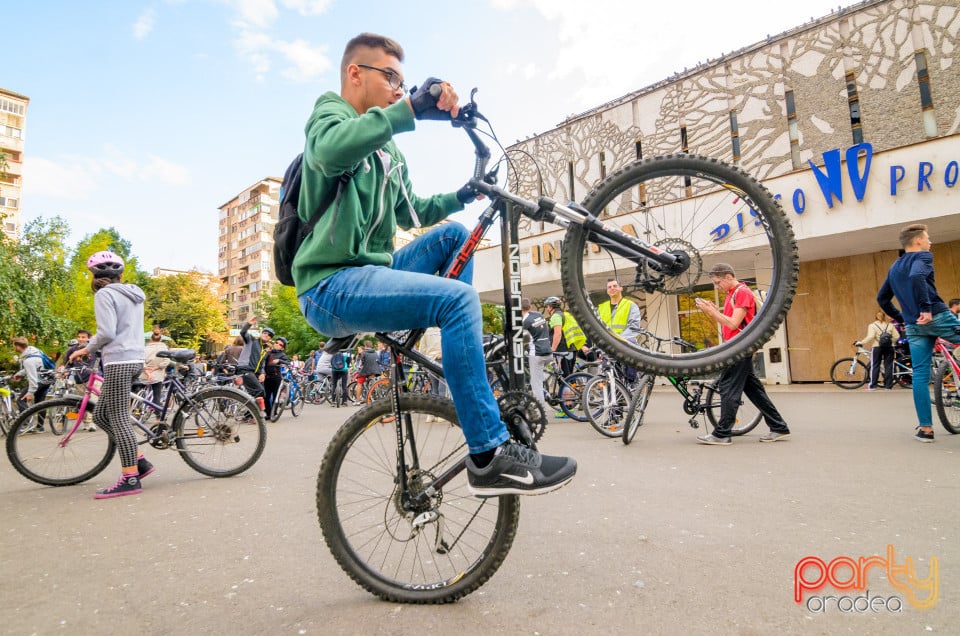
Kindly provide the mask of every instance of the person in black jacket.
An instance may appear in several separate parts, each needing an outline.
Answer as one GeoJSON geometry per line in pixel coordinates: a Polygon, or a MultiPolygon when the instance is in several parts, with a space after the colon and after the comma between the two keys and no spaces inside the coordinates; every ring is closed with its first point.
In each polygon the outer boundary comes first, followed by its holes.
{"type": "Polygon", "coordinates": [[[261,343],[269,343],[274,335],[273,330],[267,327],[263,328],[259,340],[250,334],[249,329],[258,321],[255,315],[241,328],[240,335],[243,340],[243,346],[237,361],[237,375],[242,377],[245,390],[256,400],[262,410],[264,406],[264,389],[258,376],[264,355],[261,343]]]}
{"type": "Polygon", "coordinates": [[[263,360],[260,378],[264,386],[266,401],[266,411],[268,415],[272,413],[274,403],[277,398],[277,394],[282,381],[281,365],[290,364],[285,352],[287,340],[280,336],[273,344],[273,349],[267,352],[263,360]]]}

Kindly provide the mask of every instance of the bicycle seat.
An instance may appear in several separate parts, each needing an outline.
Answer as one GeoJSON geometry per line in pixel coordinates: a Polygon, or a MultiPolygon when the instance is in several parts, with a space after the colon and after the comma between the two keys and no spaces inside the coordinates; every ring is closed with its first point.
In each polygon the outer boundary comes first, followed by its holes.
{"type": "Polygon", "coordinates": [[[359,340],[360,334],[352,334],[342,337],[329,339],[323,349],[325,353],[334,354],[342,351],[354,349],[359,340]]]}
{"type": "Polygon", "coordinates": [[[195,349],[177,349],[175,350],[161,351],[157,353],[157,357],[164,358],[168,358],[181,363],[190,361],[194,359],[196,355],[195,349]]]}

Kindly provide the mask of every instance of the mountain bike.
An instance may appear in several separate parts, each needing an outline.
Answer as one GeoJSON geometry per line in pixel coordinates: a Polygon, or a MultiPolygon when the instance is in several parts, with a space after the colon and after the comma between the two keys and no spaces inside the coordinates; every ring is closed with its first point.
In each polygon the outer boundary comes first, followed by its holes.
{"type": "Polygon", "coordinates": [[[305,401],[304,393],[301,386],[298,374],[291,371],[288,365],[281,365],[281,376],[282,380],[273,403],[272,413],[270,415],[270,422],[276,422],[288,406],[293,417],[298,417],[302,411],[305,401]]]}
{"type": "Polygon", "coordinates": [[[625,371],[621,364],[607,356],[601,354],[599,373],[588,381],[582,392],[582,408],[588,420],[595,430],[607,437],[621,437],[624,423],[624,417],[629,406],[633,385],[628,386],[625,371]]]}
{"type": "MultiPolygon", "coordinates": [[[[262,454],[266,439],[266,429],[256,403],[246,394],[231,388],[219,387],[204,388],[188,394],[184,383],[175,376],[163,404],[155,404],[131,391],[131,402],[141,403],[158,412],[157,421],[150,427],[134,417],[132,422],[139,444],[148,444],[157,449],[174,448],[185,462],[196,471],[212,477],[226,477],[238,474],[252,466],[262,454]],[[173,404],[177,407],[170,423],[166,420],[173,404]]],[[[81,430],[85,415],[94,412],[103,377],[91,372],[83,395],[68,396],[39,403],[21,413],[16,419],[6,440],[7,455],[15,469],[26,478],[45,485],[60,486],[79,484],[95,476],[105,469],[115,455],[115,440],[104,429],[81,430]],[[48,430],[30,435],[18,434],[34,426],[38,418],[44,418],[48,430]]],[[[159,352],[159,357],[169,357],[178,362],[186,361],[195,354],[191,349],[159,352]]]]}
{"type": "MultiPolygon", "coordinates": [[[[868,383],[870,376],[870,368],[871,352],[858,345],[854,344],[857,350],[854,356],[839,359],[832,365],[830,373],[832,382],[839,387],[845,389],[857,389],[868,383]]],[[[905,387],[912,386],[912,369],[910,362],[909,350],[897,345],[894,349],[893,374],[895,383],[905,387]]]]}
{"type": "Polygon", "coordinates": [[[933,376],[934,403],[939,418],[944,428],[952,434],[960,434],[960,365],[953,353],[956,346],[939,337],[935,344],[935,351],[943,358],[933,376]]]}
{"type": "MultiPolygon", "coordinates": [[[[679,374],[712,371],[753,353],[780,325],[796,288],[798,265],[794,236],[782,210],[766,189],[743,171],[712,159],[683,154],[644,160],[624,166],[599,183],[581,204],[561,205],[546,197],[530,200],[497,186],[497,166],[487,172],[490,152],[479,136],[478,123],[487,121],[476,108],[475,91],[452,125],[462,129],[475,147],[475,166],[469,185],[490,202],[445,277],[458,277],[488,229],[499,218],[506,318],[503,325],[508,355],[508,381],[498,401],[508,432],[519,442],[534,448],[545,419],[541,406],[524,388],[525,349],[522,336],[519,225],[520,216],[561,226],[566,230],[561,259],[561,277],[569,308],[588,337],[614,358],[648,371],[679,374]],[[643,298],[652,327],[667,329],[676,320],[668,310],[706,284],[706,271],[720,258],[768,283],[767,301],[740,337],[701,352],[658,354],[622,340],[602,321],[588,293],[614,272],[631,292],[643,298]]],[[[476,499],[467,492],[466,445],[452,400],[426,395],[401,393],[403,356],[443,377],[443,368],[413,348],[424,329],[375,336],[391,349],[393,385],[390,399],[371,402],[351,416],[328,444],[318,476],[317,509],[324,538],[336,561],[355,582],[378,597],[395,602],[442,603],[454,601],[482,586],[502,564],[517,532],[520,499],[515,495],[476,499]]],[[[355,338],[337,338],[327,343],[327,352],[351,346],[355,338]]]]}

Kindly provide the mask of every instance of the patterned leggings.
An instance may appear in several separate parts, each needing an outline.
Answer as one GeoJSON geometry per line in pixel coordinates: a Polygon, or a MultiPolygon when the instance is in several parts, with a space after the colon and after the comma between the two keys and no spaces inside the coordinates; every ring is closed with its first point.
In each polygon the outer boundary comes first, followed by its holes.
{"type": "Polygon", "coordinates": [[[98,403],[94,413],[94,422],[102,429],[112,436],[117,446],[122,466],[128,467],[137,465],[137,447],[136,440],[130,420],[130,395],[133,379],[141,373],[144,365],[138,362],[124,362],[105,365],[104,378],[98,403]]]}

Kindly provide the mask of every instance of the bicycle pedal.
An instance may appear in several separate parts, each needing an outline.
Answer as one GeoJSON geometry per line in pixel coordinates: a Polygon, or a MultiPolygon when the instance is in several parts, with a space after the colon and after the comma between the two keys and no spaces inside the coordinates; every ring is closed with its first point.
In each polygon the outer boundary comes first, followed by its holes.
{"type": "Polygon", "coordinates": [[[689,423],[690,427],[694,429],[699,429],[699,422],[695,419],[697,418],[691,418],[688,423],[689,423]]]}

